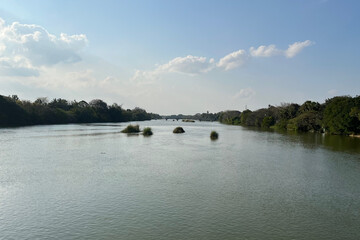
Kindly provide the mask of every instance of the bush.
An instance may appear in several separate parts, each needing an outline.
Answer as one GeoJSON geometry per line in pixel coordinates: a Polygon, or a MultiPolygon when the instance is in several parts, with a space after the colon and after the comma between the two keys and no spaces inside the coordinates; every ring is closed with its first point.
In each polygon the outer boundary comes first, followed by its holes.
{"type": "Polygon", "coordinates": [[[354,113],[356,112],[356,108],[360,108],[360,96],[353,98],[349,96],[340,96],[330,99],[326,100],[325,107],[323,115],[323,124],[327,131],[332,134],[342,134],[347,135],[349,134],[360,133],[360,121],[358,117],[354,113]]]}
{"type": "Polygon", "coordinates": [[[122,133],[138,133],[140,132],[139,125],[128,125],[123,131],[122,129],[122,133]]]}
{"type": "Polygon", "coordinates": [[[145,136],[149,136],[153,135],[153,133],[150,127],[146,127],[145,129],[144,127],[143,134],[145,136]]]}
{"type": "Polygon", "coordinates": [[[210,135],[211,140],[215,140],[218,139],[218,133],[216,131],[212,131],[210,135]]]}
{"type": "Polygon", "coordinates": [[[177,133],[176,134],[180,133],[184,133],[185,132],[183,128],[181,127],[176,127],[173,131],[173,133],[177,133]]]}
{"type": "Polygon", "coordinates": [[[321,118],[320,114],[314,111],[309,111],[302,114],[295,118],[290,120],[289,123],[291,123],[294,125],[294,129],[292,130],[306,132],[312,131],[311,132],[321,131],[321,118]]]}
{"type": "Polygon", "coordinates": [[[221,123],[234,125],[238,125],[240,124],[240,120],[241,112],[239,111],[225,111],[220,113],[219,120],[221,123]]]}
{"type": "Polygon", "coordinates": [[[265,128],[269,128],[275,124],[275,119],[271,116],[266,116],[268,117],[264,117],[262,121],[261,127],[265,128]]]}

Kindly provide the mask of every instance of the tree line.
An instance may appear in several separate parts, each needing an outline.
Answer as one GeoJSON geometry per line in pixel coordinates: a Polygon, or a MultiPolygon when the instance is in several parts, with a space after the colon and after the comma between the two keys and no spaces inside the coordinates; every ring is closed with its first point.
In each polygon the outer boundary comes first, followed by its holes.
{"type": "Polygon", "coordinates": [[[225,111],[217,113],[200,113],[193,115],[178,115],[162,116],[152,113],[148,113],[143,109],[139,108],[129,109],[123,109],[121,105],[115,104],[109,105],[105,102],[99,99],[95,99],[89,102],[83,101],[69,101],[60,98],[56,98],[50,101],[46,98],[38,98],[33,102],[25,100],[21,100],[15,95],[7,97],[0,95],[0,127],[9,126],[18,126],[48,124],[85,123],[112,122],[141,121],[145,120],[165,118],[174,119],[193,119],[203,121],[217,121],[227,124],[295,131],[304,132],[327,132],[333,134],[345,135],[360,134],[360,96],[353,97],[349,96],[338,96],[328,99],[322,104],[311,101],[306,101],[301,105],[294,103],[284,103],[279,106],[275,106],[269,105],[268,108],[264,108],[253,111],[247,109],[243,112],[237,111],[225,111]]]}
{"type": "Polygon", "coordinates": [[[201,121],[218,121],[220,113],[212,113],[206,112],[208,113],[198,113],[194,115],[182,115],[184,114],[173,115],[161,116],[165,119],[173,119],[177,120],[184,119],[191,119],[201,121]]]}
{"type": "Polygon", "coordinates": [[[285,103],[278,106],[273,106],[269,105],[268,108],[257,109],[256,111],[246,110],[242,112],[238,111],[230,111],[220,112],[218,120],[222,123],[235,125],[252,126],[256,127],[289,130],[304,132],[327,132],[332,134],[345,135],[360,134],[360,96],[353,97],[349,96],[336,96],[325,101],[325,103],[321,104],[317,102],[307,101],[301,105],[294,103],[285,103]]]}
{"type": "Polygon", "coordinates": [[[148,113],[143,109],[137,107],[133,109],[123,109],[121,105],[115,104],[109,105],[101,99],[95,99],[89,102],[83,101],[70,101],[60,98],[56,98],[50,101],[46,98],[38,98],[33,102],[25,100],[20,100],[17,95],[10,96],[8,97],[0,95],[0,127],[51,124],[80,123],[118,122],[133,121],[139,121],[162,118],[160,115],[152,113],[148,113]]]}

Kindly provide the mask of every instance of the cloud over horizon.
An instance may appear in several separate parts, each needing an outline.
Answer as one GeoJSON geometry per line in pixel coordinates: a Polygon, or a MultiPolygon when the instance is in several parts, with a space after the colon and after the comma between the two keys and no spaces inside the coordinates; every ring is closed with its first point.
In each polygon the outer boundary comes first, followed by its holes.
{"type": "Polygon", "coordinates": [[[73,63],[81,60],[79,53],[87,44],[88,41],[86,35],[82,34],[76,35],[69,35],[62,33],[58,36],[49,33],[46,29],[41,26],[33,24],[24,24],[17,22],[6,25],[5,21],[0,18],[0,75],[7,76],[38,76],[41,67],[52,66],[59,63],[73,63]]]}
{"type": "Polygon", "coordinates": [[[197,75],[195,74],[205,73],[209,71],[213,68],[214,63],[214,59],[209,59],[208,61],[206,57],[200,57],[189,55],[185,57],[178,57],[171,60],[167,63],[159,66],[153,71],[154,74],[167,73],[179,73],[191,75],[197,75]]]}
{"type": "MultiPolygon", "coordinates": [[[[66,64],[78,62],[82,60],[80,54],[81,50],[87,45],[88,40],[85,34],[81,34],[69,35],[63,32],[58,36],[49,33],[44,27],[33,24],[24,24],[17,22],[6,24],[4,20],[0,17],[0,75],[5,76],[19,76],[24,77],[31,76],[36,77],[40,75],[40,72],[59,63],[66,64]]],[[[139,79],[143,78],[152,79],[160,77],[163,74],[171,73],[184,74],[189,76],[193,76],[210,72],[217,69],[219,70],[228,71],[241,67],[252,58],[267,58],[279,55],[288,58],[293,58],[305,48],[314,44],[311,40],[307,40],[302,42],[295,42],[289,45],[286,50],[280,50],[273,44],[267,46],[263,45],[256,48],[251,46],[249,50],[240,49],[228,54],[216,61],[212,58],[201,56],[188,55],[184,57],[176,57],[166,63],[156,66],[154,70],[147,71],[137,70],[131,79],[139,79]]]]}
{"type": "Polygon", "coordinates": [[[232,97],[235,99],[248,99],[254,96],[257,93],[251,88],[243,88],[245,89],[241,89],[232,97]]]}
{"type": "Polygon", "coordinates": [[[297,42],[290,44],[286,50],[279,49],[273,44],[267,46],[263,45],[256,48],[254,47],[250,47],[249,51],[242,49],[230,53],[219,59],[216,63],[213,57],[207,60],[207,57],[189,55],[185,57],[177,57],[164,64],[157,66],[154,70],[146,71],[137,70],[132,79],[149,78],[159,77],[161,74],[172,73],[177,73],[190,75],[192,76],[211,71],[217,69],[221,69],[225,71],[229,71],[241,67],[252,58],[267,58],[275,56],[284,56],[287,58],[293,58],[305,48],[314,44],[311,40],[306,40],[302,42],[297,42]]]}
{"type": "MultiPolygon", "coordinates": [[[[151,70],[138,70],[134,73],[119,71],[118,65],[112,66],[110,62],[82,52],[87,45],[88,40],[85,34],[78,34],[72,35],[64,33],[58,34],[51,34],[44,27],[33,24],[23,24],[18,22],[6,23],[0,17],[0,84],[11,86],[10,89],[30,89],[38,95],[57,96],[73,98],[104,98],[111,102],[115,100],[136,106],[141,106],[158,111],[168,111],[170,104],[187,111],[190,105],[193,112],[211,102],[203,99],[212,99],[212,96],[217,96],[217,102],[212,102],[209,110],[213,104],[221,108],[225,108],[229,105],[236,106],[247,104],[256,95],[257,87],[251,88],[244,88],[240,85],[234,87],[239,92],[229,92],[220,86],[215,88],[200,81],[186,81],[198,76],[202,76],[214,72],[221,74],[241,68],[249,64],[256,64],[255,58],[269,58],[275,56],[290,58],[297,56],[303,49],[313,44],[310,40],[289,44],[287,49],[281,51],[273,44],[267,46],[263,45],[246,49],[239,49],[215,58],[207,56],[197,56],[189,54],[184,56],[175,57],[164,63],[156,65],[151,70]],[[173,81],[165,81],[165,76],[171,77],[173,81]],[[191,100],[184,98],[184,94],[192,96],[191,100]]],[[[35,95],[27,90],[21,90],[22,94],[35,95]]]]}
{"type": "Polygon", "coordinates": [[[243,65],[247,60],[247,54],[245,50],[237,50],[239,51],[233,52],[227,55],[220,59],[218,63],[217,62],[217,67],[222,68],[226,71],[236,68],[243,65]]]}
{"type": "Polygon", "coordinates": [[[287,50],[285,52],[286,57],[291,58],[295,56],[303,50],[304,48],[312,45],[315,44],[315,43],[309,40],[305,40],[307,41],[300,42],[296,42],[290,45],[289,46],[287,50]]]}
{"type": "Polygon", "coordinates": [[[288,58],[292,58],[296,56],[298,54],[306,47],[310,46],[314,44],[315,43],[309,40],[305,40],[307,41],[300,42],[296,42],[292,44],[290,44],[286,50],[281,50],[276,48],[276,45],[272,44],[267,46],[263,45],[258,47],[258,48],[251,47],[249,51],[250,51],[250,55],[254,57],[270,57],[278,55],[282,55],[288,58]]]}

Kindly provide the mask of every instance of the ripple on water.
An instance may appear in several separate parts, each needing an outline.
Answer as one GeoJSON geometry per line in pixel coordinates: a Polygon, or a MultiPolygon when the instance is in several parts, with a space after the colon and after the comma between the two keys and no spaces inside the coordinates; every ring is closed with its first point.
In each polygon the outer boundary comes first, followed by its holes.
{"type": "Polygon", "coordinates": [[[148,139],[142,136],[132,137],[119,133],[119,124],[109,124],[37,126],[7,130],[0,135],[0,238],[9,239],[46,239],[50,236],[59,239],[359,239],[360,210],[360,180],[359,141],[337,136],[307,135],[290,135],[244,129],[240,127],[203,122],[189,123],[162,121],[138,122],[141,128],[150,126],[155,134],[148,139]],[[218,131],[220,137],[215,143],[210,140],[209,135],[212,130],[218,131]],[[176,135],[171,132],[178,125],[184,127],[186,134],[176,135]]]}

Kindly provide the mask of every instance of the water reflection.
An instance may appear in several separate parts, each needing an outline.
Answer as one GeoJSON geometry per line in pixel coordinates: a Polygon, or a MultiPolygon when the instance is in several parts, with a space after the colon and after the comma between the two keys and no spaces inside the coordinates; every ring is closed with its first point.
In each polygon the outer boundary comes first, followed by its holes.
{"type": "Polygon", "coordinates": [[[39,126],[0,130],[0,239],[46,239],[50,236],[57,239],[270,239],[360,239],[360,181],[359,140],[347,137],[314,134],[280,133],[205,122],[188,123],[167,121],[148,121],[130,124],[139,124],[140,128],[151,127],[154,133],[151,138],[139,137],[129,137],[112,123],[106,124],[39,126]],[[186,132],[180,135],[172,134],[173,128],[182,126],[186,132]],[[218,132],[220,137],[217,141],[211,141],[209,135],[212,130],[218,132]]]}
{"type": "Polygon", "coordinates": [[[286,142],[295,144],[299,144],[305,148],[312,149],[325,148],[332,151],[344,152],[356,154],[360,154],[360,138],[345,136],[327,134],[317,133],[300,133],[292,131],[276,131],[271,129],[267,129],[249,128],[247,127],[243,130],[257,132],[270,141],[276,140],[277,141],[286,142]],[[282,136],[280,138],[271,136],[273,134],[282,136]]]}

